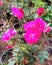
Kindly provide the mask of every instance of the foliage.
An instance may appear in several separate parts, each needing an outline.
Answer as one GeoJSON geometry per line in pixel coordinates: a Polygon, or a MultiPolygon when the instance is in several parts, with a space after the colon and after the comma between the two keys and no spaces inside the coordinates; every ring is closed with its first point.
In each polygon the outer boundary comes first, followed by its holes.
{"type": "MultiPolygon", "coordinates": [[[[47,48],[51,46],[52,46],[52,44],[48,43],[47,44],[48,40],[46,39],[51,38],[52,40],[52,4],[49,5],[48,4],[50,3],[44,2],[42,1],[44,0],[2,0],[4,4],[4,6],[0,6],[0,23],[1,21],[0,25],[0,39],[1,43],[0,41],[0,46],[2,46],[1,50],[4,46],[4,50],[1,51],[1,55],[0,60],[1,58],[0,64],[3,65],[20,65],[18,64],[23,65],[34,65],[34,64],[37,60],[38,58],[40,62],[40,64],[44,63],[44,60],[47,59],[48,61],[49,57],[49,54],[47,50],[45,49],[47,48]],[[47,33],[45,33],[45,32],[41,34],[41,38],[37,44],[27,44],[24,38],[23,37],[26,31],[24,31],[23,26],[23,24],[27,22],[28,21],[32,22],[30,21],[37,19],[35,18],[39,18],[38,17],[43,19],[43,20],[49,24],[51,24],[49,26],[51,29],[51,31],[47,33]],[[10,38],[10,41],[6,42],[1,41],[2,34],[8,29],[10,28],[14,28],[17,32],[17,36],[16,34],[15,36],[10,38]],[[24,17],[20,20],[19,21],[18,17],[15,17],[12,12],[11,9],[12,6],[14,6],[18,8],[22,8],[23,11],[24,9],[24,17]],[[39,8],[42,7],[43,7],[45,11],[45,14],[44,14],[40,16],[38,15],[36,11],[37,11],[38,7],[39,8]],[[11,49],[7,50],[6,49],[5,50],[6,46],[10,45],[11,43],[13,46],[12,51],[11,49]],[[2,23],[3,25],[3,22],[7,24],[2,26],[1,25],[2,23]],[[15,27],[15,26],[17,22],[17,26],[15,27]],[[16,28],[17,27],[17,30],[16,28]]],[[[10,35],[8,33],[7,31],[7,35],[10,35]]],[[[50,0],[51,2],[52,3],[52,0],[50,0]]],[[[12,33],[12,32],[13,31],[9,32],[12,33]]],[[[41,28],[41,25],[40,26],[41,28]]]]}

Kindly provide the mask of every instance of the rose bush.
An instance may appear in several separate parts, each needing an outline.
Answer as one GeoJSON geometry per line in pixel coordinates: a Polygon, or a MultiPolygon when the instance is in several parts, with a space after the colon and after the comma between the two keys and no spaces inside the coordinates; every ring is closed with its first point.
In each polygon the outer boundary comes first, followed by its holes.
{"type": "Polygon", "coordinates": [[[49,61],[50,57],[51,55],[52,57],[52,46],[51,48],[52,44],[52,3],[51,5],[52,1],[51,0],[45,1],[47,0],[0,0],[0,47],[1,45],[0,50],[0,64],[3,65],[12,65],[10,64],[15,65],[36,65],[41,64],[39,65],[43,64],[45,65],[45,61],[49,61]],[[3,23],[4,21],[5,25],[3,23]]]}

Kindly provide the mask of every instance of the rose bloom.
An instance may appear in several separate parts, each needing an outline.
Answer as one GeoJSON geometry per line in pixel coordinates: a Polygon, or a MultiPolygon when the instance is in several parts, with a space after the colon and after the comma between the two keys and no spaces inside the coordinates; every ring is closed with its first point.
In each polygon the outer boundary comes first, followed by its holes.
{"type": "Polygon", "coordinates": [[[38,43],[38,42],[41,37],[42,33],[43,33],[46,26],[46,22],[41,18],[36,18],[35,20],[28,22],[23,25],[24,30],[26,31],[24,37],[26,42],[30,44],[34,44],[38,43]]]}
{"type": "Polygon", "coordinates": [[[38,15],[39,16],[43,15],[44,13],[45,15],[45,11],[43,7],[41,7],[37,9],[36,12],[38,15]]]}
{"type": "Polygon", "coordinates": [[[27,31],[30,29],[31,30],[32,29],[41,31],[41,32],[45,29],[46,23],[42,18],[36,18],[36,19],[28,22],[23,25],[24,30],[27,31]]]}
{"type": "Polygon", "coordinates": [[[0,0],[0,6],[3,6],[4,4],[2,0],[0,0]]]}
{"type": "Polygon", "coordinates": [[[37,31],[29,30],[31,31],[27,31],[24,36],[25,40],[28,44],[37,44],[37,43],[41,37],[41,33],[37,31]]]}
{"type": "Polygon", "coordinates": [[[48,26],[44,31],[45,33],[49,33],[51,30],[50,26],[49,28],[48,26]]]}
{"type": "Polygon", "coordinates": [[[44,33],[50,33],[48,32],[52,31],[52,27],[50,26],[49,26],[45,28],[44,33]]]}
{"type": "Polygon", "coordinates": [[[35,24],[33,23],[35,23],[33,19],[32,21],[28,21],[27,23],[23,24],[23,27],[25,31],[28,31],[30,27],[31,29],[32,27],[35,28],[35,24]]]}
{"type": "Polygon", "coordinates": [[[10,40],[10,36],[5,34],[3,34],[1,39],[3,43],[4,42],[8,42],[10,40]]]}
{"type": "Polygon", "coordinates": [[[46,26],[44,30],[44,33],[48,33],[52,30],[52,26],[51,28],[50,23],[46,23],[46,26]]]}
{"type": "Polygon", "coordinates": [[[13,47],[13,45],[11,44],[9,45],[8,45],[4,48],[7,50],[14,48],[13,47]]]}
{"type": "Polygon", "coordinates": [[[17,34],[16,30],[12,28],[11,28],[7,30],[6,30],[4,34],[3,33],[1,40],[2,38],[2,41],[8,42],[11,38],[17,34]]]}
{"type": "Polygon", "coordinates": [[[12,7],[11,10],[14,16],[18,18],[19,20],[23,18],[24,16],[24,10],[22,8],[12,7]]]}

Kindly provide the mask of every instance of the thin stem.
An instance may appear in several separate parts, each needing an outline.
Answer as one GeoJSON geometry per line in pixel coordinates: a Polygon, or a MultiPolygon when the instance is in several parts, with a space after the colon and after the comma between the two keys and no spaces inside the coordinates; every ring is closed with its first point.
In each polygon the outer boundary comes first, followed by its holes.
{"type": "Polygon", "coordinates": [[[26,22],[25,18],[23,17],[24,24],[26,22]]]}

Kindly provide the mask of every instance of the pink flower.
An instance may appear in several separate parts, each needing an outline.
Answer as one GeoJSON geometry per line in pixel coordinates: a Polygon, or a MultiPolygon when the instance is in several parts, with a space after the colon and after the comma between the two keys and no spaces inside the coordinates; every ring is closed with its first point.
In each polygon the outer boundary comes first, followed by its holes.
{"type": "Polygon", "coordinates": [[[38,16],[42,16],[40,15],[45,14],[45,11],[43,7],[39,7],[41,8],[38,8],[36,12],[38,15],[38,16]]]}
{"type": "Polygon", "coordinates": [[[48,32],[52,31],[52,27],[51,26],[47,26],[49,27],[45,28],[44,32],[46,33],[50,33],[48,32]]]}
{"type": "Polygon", "coordinates": [[[24,36],[25,40],[28,44],[37,44],[37,43],[39,40],[41,36],[40,32],[38,32],[34,31],[34,32],[30,30],[31,31],[27,31],[24,36]]]}
{"type": "Polygon", "coordinates": [[[52,26],[51,28],[50,23],[46,23],[45,30],[44,28],[44,33],[48,33],[52,30],[52,26]]]}
{"type": "Polygon", "coordinates": [[[8,50],[13,48],[13,45],[11,44],[7,46],[6,45],[5,49],[8,50]]]}
{"type": "Polygon", "coordinates": [[[36,18],[35,20],[28,22],[23,25],[24,30],[26,31],[24,37],[26,42],[30,44],[36,44],[39,40],[40,39],[43,32],[45,28],[46,24],[46,22],[41,18],[36,18]]]}
{"type": "Polygon", "coordinates": [[[49,33],[51,30],[50,26],[48,27],[44,30],[45,33],[49,33]]]}
{"type": "Polygon", "coordinates": [[[10,36],[6,34],[3,34],[1,40],[2,38],[3,43],[4,41],[7,42],[10,40],[10,36]]]}
{"type": "Polygon", "coordinates": [[[11,28],[6,31],[5,32],[2,36],[1,40],[2,38],[2,41],[8,42],[11,38],[17,34],[16,30],[12,28],[11,28]]]}
{"type": "Polygon", "coordinates": [[[36,18],[35,20],[31,21],[28,22],[23,25],[24,30],[27,31],[30,29],[32,29],[42,31],[44,30],[46,23],[42,18],[36,18]]]}
{"type": "Polygon", "coordinates": [[[29,44],[34,44],[38,43],[38,42],[41,37],[42,33],[46,32],[50,32],[50,29],[52,29],[49,25],[49,24],[45,22],[42,18],[36,18],[36,19],[28,22],[23,25],[24,31],[25,29],[25,33],[24,37],[25,41],[29,44]]]}
{"type": "Polygon", "coordinates": [[[41,18],[37,18],[36,17],[35,22],[36,29],[40,31],[41,32],[43,32],[45,28],[47,23],[41,18]]]}
{"type": "Polygon", "coordinates": [[[22,8],[12,7],[11,10],[15,17],[18,17],[19,20],[23,18],[24,16],[24,10],[22,8]]]}
{"type": "Polygon", "coordinates": [[[15,29],[11,28],[8,30],[8,34],[12,37],[16,35],[17,33],[15,29]]]}
{"type": "Polygon", "coordinates": [[[4,4],[2,0],[0,0],[0,6],[3,6],[4,4]]]}
{"type": "Polygon", "coordinates": [[[34,20],[32,21],[30,21],[24,24],[23,27],[25,31],[28,31],[30,27],[31,29],[32,27],[35,28],[35,26],[34,22],[35,24],[34,20]]]}

